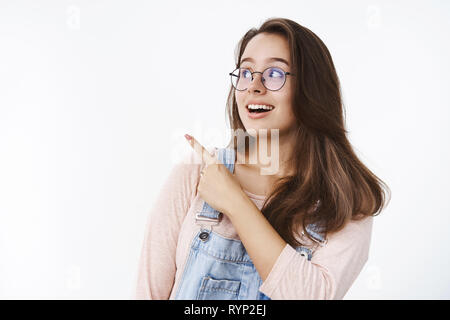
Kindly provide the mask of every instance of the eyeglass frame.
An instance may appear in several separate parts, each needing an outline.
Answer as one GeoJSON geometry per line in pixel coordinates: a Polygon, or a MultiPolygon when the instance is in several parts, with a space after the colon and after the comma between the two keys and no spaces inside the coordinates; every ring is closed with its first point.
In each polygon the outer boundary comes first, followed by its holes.
{"type": "Polygon", "coordinates": [[[286,82],[287,76],[286,78],[287,75],[296,76],[293,73],[284,71],[284,70],[279,67],[275,67],[271,66],[273,67],[269,67],[263,70],[263,72],[255,71],[251,72],[248,68],[243,68],[239,67],[235,69],[231,72],[229,73],[232,85],[234,89],[240,91],[244,91],[248,89],[248,87],[244,89],[240,90],[233,86],[233,78],[231,78],[232,76],[239,77],[239,76],[233,74],[233,72],[239,69],[244,69],[248,70],[251,74],[252,79],[252,83],[254,79],[253,74],[256,73],[261,73],[261,81],[263,85],[267,90],[272,91],[278,91],[282,89],[286,82]],[[267,88],[262,80],[263,78],[263,73],[270,68],[275,68],[281,70],[284,74],[284,81],[282,85],[279,89],[275,90],[270,90],[272,89],[267,88]]]}

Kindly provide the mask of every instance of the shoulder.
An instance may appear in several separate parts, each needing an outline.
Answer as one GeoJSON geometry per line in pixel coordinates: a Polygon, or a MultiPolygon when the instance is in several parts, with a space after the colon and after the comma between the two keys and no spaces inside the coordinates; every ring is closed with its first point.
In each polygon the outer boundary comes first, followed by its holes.
{"type": "Polygon", "coordinates": [[[192,199],[195,193],[195,190],[199,179],[199,175],[202,168],[202,163],[200,157],[196,154],[194,150],[190,149],[182,154],[178,154],[177,158],[172,160],[170,168],[163,192],[169,192],[173,194],[182,195],[186,198],[188,197],[192,199]]]}
{"type": "Polygon", "coordinates": [[[365,238],[370,237],[372,229],[373,223],[373,216],[368,216],[362,217],[361,216],[352,219],[345,224],[343,228],[336,232],[329,234],[330,239],[336,238],[345,239],[350,239],[348,240],[354,239],[358,237],[361,238],[365,238]]]}
{"type": "Polygon", "coordinates": [[[339,231],[332,233],[327,236],[327,243],[326,248],[328,253],[334,250],[336,254],[341,256],[350,255],[355,255],[364,261],[367,260],[369,247],[370,247],[373,221],[373,215],[356,220],[351,220],[339,231]]]}
{"type": "MultiPolygon", "coordinates": [[[[367,216],[363,217],[359,216],[350,220],[342,227],[338,230],[333,232],[327,232],[326,237],[327,242],[334,239],[339,239],[354,238],[355,236],[359,236],[370,235],[371,233],[373,222],[373,216],[367,216]]],[[[315,245],[315,243],[305,236],[301,225],[299,225],[297,240],[301,241],[306,245],[315,245]]],[[[307,229],[314,237],[317,234],[314,232],[315,228],[314,226],[312,230],[309,226],[307,229]]],[[[319,234],[323,237],[326,236],[322,233],[319,234]]]]}
{"type": "Polygon", "coordinates": [[[358,216],[357,217],[349,221],[343,229],[347,229],[347,232],[352,232],[363,233],[363,234],[371,231],[372,229],[374,216],[358,216]]]}

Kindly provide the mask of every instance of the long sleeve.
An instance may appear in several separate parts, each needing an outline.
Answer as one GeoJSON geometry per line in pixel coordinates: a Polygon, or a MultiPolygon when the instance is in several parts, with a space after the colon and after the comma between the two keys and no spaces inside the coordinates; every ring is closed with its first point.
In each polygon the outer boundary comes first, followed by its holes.
{"type": "Polygon", "coordinates": [[[291,246],[287,244],[281,253],[268,276],[259,289],[273,300],[305,300],[342,299],[357,277],[367,261],[371,239],[373,217],[368,217],[358,221],[351,221],[339,232],[329,235],[328,241],[325,246],[316,249],[310,262],[291,246]]]}
{"type": "Polygon", "coordinates": [[[154,204],[148,216],[145,228],[144,241],[141,250],[137,276],[137,280],[134,299],[156,299],[160,300],[169,298],[174,282],[176,270],[176,253],[178,237],[182,223],[196,194],[196,189],[201,168],[200,164],[196,164],[197,158],[191,149],[189,153],[181,162],[175,164],[172,168],[158,195],[154,204]]]}

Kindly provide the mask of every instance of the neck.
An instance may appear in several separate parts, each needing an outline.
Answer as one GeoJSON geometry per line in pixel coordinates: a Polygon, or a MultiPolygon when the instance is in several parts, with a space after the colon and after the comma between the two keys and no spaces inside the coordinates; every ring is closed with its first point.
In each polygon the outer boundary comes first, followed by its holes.
{"type": "Polygon", "coordinates": [[[252,143],[249,143],[249,148],[245,150],[245,155],[239,155],[245,159],[244,165],[262,175],[272,176],[277,179],[286,176],[295,172],[290,163],[292,152],[292,148],[295,142],[295,135],[291,132],[287,134],[279,134],[279,130],[275,131],[267,130],[267,135],[263,134],[259,134],[254,138],[252,138],[252,143]]]}

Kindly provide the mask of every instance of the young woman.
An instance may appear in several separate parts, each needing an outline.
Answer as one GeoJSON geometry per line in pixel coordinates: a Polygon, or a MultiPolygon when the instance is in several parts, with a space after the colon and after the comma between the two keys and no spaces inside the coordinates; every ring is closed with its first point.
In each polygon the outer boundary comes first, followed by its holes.
{"type": "Polygon", "coordinates": [[[185,135],[194,150],[186,161],[174,166],[158,197],[148,220],[140,260],[135,297],[139,299],[342,299],[362,269],[368,258],[373,219],[385,207],[387,186],[359,161],[346,137],[339,81],[329,52],[323,42],[310,30],[289,19],[276,18],[265,21],[260,28],[249,30],[239,42],[236,69],[229,74],[232,80],[227,109],[233,135],[227,148],[215,148],[211,154],[193,137],[185,135]],[[266,175],[267,164],[260,159],[264,149],[271,150],[270,159],[276,163],[275,170],[266,175]],[[238,142],[244,133],[247,138],[242,149],[238,142]]]}

